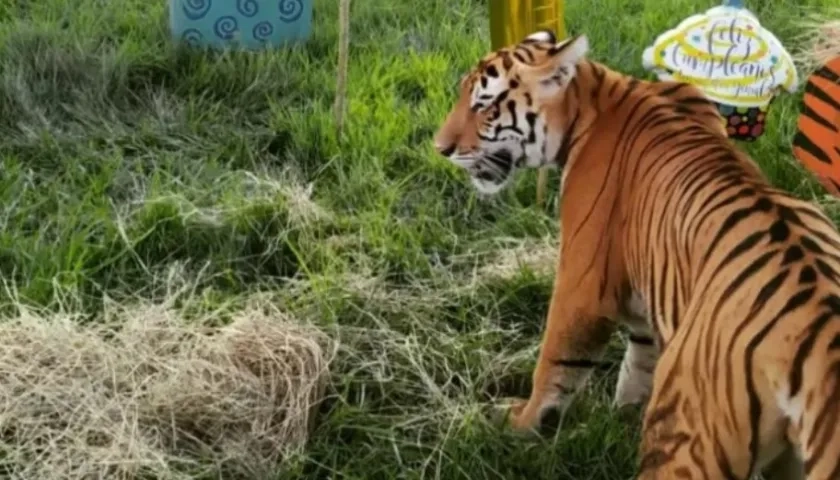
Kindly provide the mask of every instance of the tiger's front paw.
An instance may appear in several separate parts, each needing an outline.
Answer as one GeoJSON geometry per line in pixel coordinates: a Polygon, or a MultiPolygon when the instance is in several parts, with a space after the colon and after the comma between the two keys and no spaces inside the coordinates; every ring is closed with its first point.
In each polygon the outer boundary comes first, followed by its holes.
{"type": "Polygon", "coordinates": [[[514,432],[522,434],[533,434],[539,426],[539,420],[529,417],[527,408],[528,400],[520,398],[506,398],[494,406],[492,418],[494,424],[512,429],[514,432]]]}

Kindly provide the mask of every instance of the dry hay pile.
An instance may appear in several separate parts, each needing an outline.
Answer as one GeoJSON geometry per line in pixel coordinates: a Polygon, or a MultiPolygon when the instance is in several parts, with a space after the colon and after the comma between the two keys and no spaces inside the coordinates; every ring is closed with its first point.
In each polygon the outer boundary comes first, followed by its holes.
{"type": "Polygon", "coordinates": [[[36,480],[104,478],[267,478],[279,472],[283,460],[301,451],[310,431],[314,408],[322,396],[333,345],[320,331],[303,326],[278,313],[255,308],[238,314],[229,326],[213,330],[197,322],[187,322],[171,309],[161,305],[123,309],[107,315],[106,322],[83,326],[68,315],[44,318],[27,311],[0,326],[0,476],[36,480]]]}
{"type": "Polygon", "coordinates": [[[821,16],[813,16],[806,21],[802,23],[803,33],[799,38],[801,46],[795,53],[795,60],[808,75],[830,60],[840,56],[840,8],[832,11],[832,20],[827,20],[821,16]]]}

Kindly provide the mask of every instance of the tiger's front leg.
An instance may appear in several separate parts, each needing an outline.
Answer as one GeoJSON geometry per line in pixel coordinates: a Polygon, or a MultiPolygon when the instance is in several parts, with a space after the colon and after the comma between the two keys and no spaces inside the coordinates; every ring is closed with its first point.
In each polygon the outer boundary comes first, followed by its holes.
{"type": "Polygon", "coordinates": [[[628,341],[620,369],[612,405],[619,410],[629,406],[636,406],[643,407],[649,398],[653,384],[653,376],[659,352],[654,340],[646,329],[640,328],[631,328],[628,341]]]}
{"type": "Polygon", "coordinates": [[[515,400],[508,411],[508,423],[514,430],[525,431],[538,428],[543,416],[550,408],[558,407],[563,411],[598,363],[616,326],[608,317],[613,313],[599,296],[599,279],[575,275],[574,269],[558,268],[555,284],[540,352],[534,373],[531,395],[527,400],[515,400]]]}

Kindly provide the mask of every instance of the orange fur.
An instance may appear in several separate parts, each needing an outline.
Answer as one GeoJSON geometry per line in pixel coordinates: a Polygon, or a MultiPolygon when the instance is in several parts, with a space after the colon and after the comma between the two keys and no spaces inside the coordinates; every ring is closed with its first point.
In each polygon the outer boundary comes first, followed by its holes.
{"type": "Polygon", "coordinates": [[[490,53],[463,79],[458,100],[435,136],[436,149],[469,172],[478,188],[493,191],[507,184],[516,168],[552,165],[563,170],[560,227],[563,237],[552,298],[529,398],[512,402],[508,424],[521,431],[537,427],[546,409],[566,406],[597,363],[611,335],[623,324],[631,333],[615,398],[616,404],[646,402],[638,477],[642,479],[703,478],[745,479],[764,468],[771,478],[831,479],[840,476],[840,285],[840,233],[817,207],[772,187],[753,161],[729,142],[716,109],[694,86],[669,82],[645,82],[584,59],[588,46],[584,36],[559,43],[549,33],[536,33],[518,45],[490,53]]]}

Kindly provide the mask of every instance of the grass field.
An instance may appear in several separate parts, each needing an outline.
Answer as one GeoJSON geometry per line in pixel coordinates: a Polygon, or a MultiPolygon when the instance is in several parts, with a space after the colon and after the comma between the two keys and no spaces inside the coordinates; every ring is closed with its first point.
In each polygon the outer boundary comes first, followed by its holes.
{"type": "MultiPolygon", "coordinates": [[[[607,408],[615,373],[600,374],[570,412],[560,430],[541,439],[522,439],[495,430],[483,420],[483,411],[494,394],[526,395],[552,282],[556,222],[550,211],[534,208],[535,174],[522,175],[515,186],[494,200],[479,200],[460,171],[432,153],[430,138],[453,98],[457,78],[489,48],[486,0],[356,1],[352,6],[348,121],[344,138],[336,138],[332,117],[337,41],[337,1],[316,1],[314,36],[305,46],[257,55],[237,54],[215,57],[175,51],[168,41],[165,1],[122,0],[12,1],[0,4],[0,267],[5,287],[0,291],[3,313],[12,314],[19,301],[46,309],[69,308],[97,318],[105,299],[163,298],[175,284],[188,284],[191,308],[232,310],[253,295],[268,296],[292,314],[333,332],[342,342],[327,403],[307,454],[278,471],[278,478],[628,479],[635,464],[637,429],[607,408]]],[[[683,0],[568,0],[567,30],[589,34],[594,57],[620,70],[641,75],[641,50],[661,31],[715,3],[683,0]]],[[[774,183],[807,198],[824,195],[793,161],[790,147],[800,95],[783,97],[771,111],[769,133],[748,148],[774,183]]],[[[797,48],[798,20],[831,4],[834,0],[768,0],[747,2],[767,26],[792,49],[797,48]]],[[[621,338],[611,356],[618,358],[621,338]]]]}

